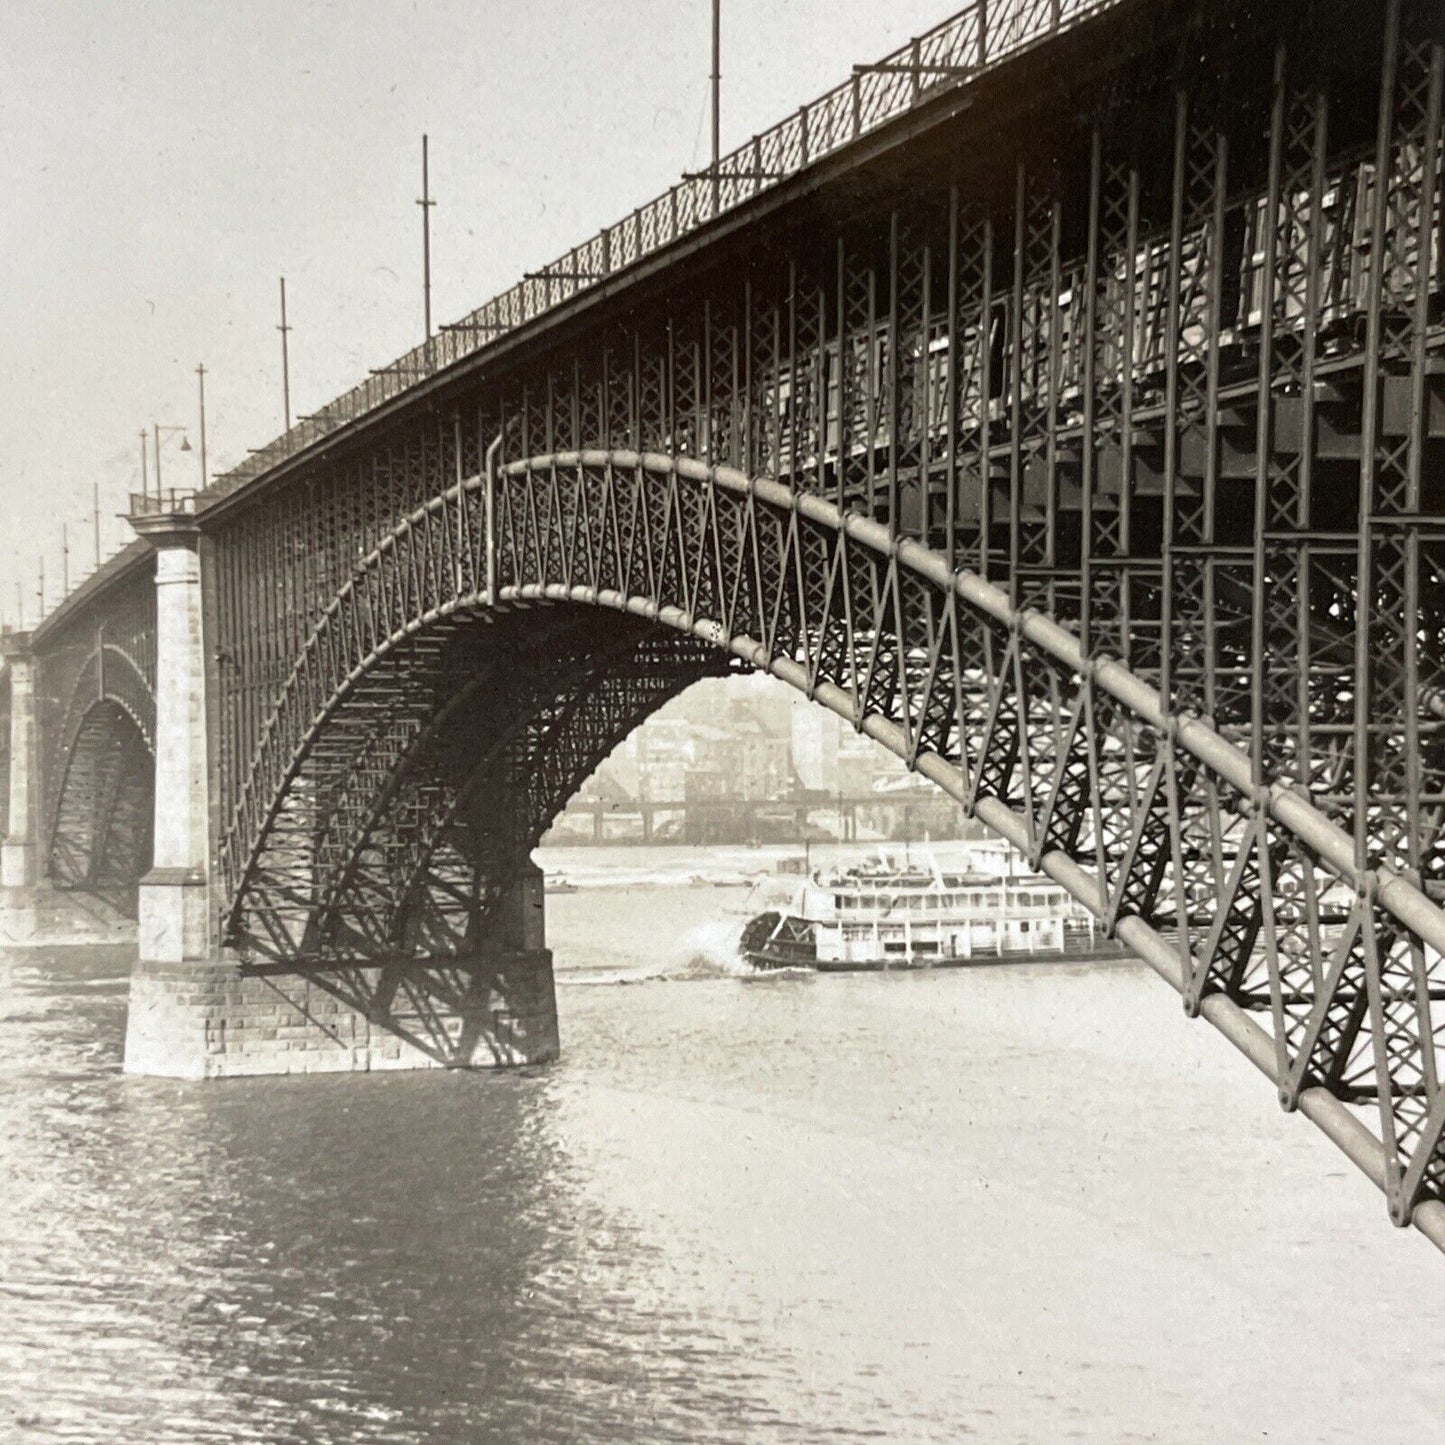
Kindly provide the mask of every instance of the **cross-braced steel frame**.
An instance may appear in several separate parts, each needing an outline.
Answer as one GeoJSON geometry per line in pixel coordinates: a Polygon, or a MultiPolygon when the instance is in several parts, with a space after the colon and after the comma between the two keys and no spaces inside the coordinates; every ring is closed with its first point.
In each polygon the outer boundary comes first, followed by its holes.
{"type": "Polygon", "coordinates": [[[231,939],[256,961],[367,965],[400,960],[475,957],[490,908],[560,811],[597,766],[645,717],[698,678],[727,671],[729,661],[701,642],[660,636],[639,622],[600,626],[596,614],[556,608],[498,611],[472,602],[378,641],[366,665],[333,696],[290,759],[270,798],[248,870],[249,883],[230,916],[231,939]]]}
{"type": "Polygon", "coordinates": [[[123,913],[135,913],[137,885],[151,865],[154,815],[154,759],[152,749],[129,714],[115,702],[103,699],[86,711],[68,747],[49,837],[47,874],[56,886],[102,896],[123,913]]]}
{"type": "Polygon", "coordinates": [[[1445,289],[1441,194],[1445,53],[1437,6],[1415,0],[1191,4],[1135,4],[1115,55],[1095,44],[1111,17],[1078,28],[1060,71],[1027,56],[976,88],[972,110],[940,102],[839,178],[826,177],[660,273],[417,389],[413,402],[236,496],[201,508],[214,646],[216,846],[225,937],[263,960],[462,956],[526,843],[627,727],[719,656],[772,673],[853,721],[1026,852],[1227,1034],[1384,1189],[1391,1213],[1445,1246],[1445,1094],[1438,1018],[1445,986],[1441,820],[1445,799],[1445,289]]]}
{"type": "Polygon", "coordinates": [[[661,635],[641,621],[602,626],[590,608],[453,609],[421,635],[398,639],[334,707],[326,727],[295,761],[263,831],[247,890],[230,919],[231,939],[255,971],[279,977],[304,976],[441,1063],[471,1062],[497,960],[492,937],[495,907],[558,812],[615,746],[660,705],[702,676],[718,675],[734,664],[704,641],[661,635]]]}
{"type": "Polygon", "coordinates": [[[38,688],[43,858],[46,875],[58,886],[102,895],[123,912],[134,913],[136,884],[150,866],[153,825],[155,726],[155,591],[149,569],[142,569],[53,630],[39,651],[38,688]]]}

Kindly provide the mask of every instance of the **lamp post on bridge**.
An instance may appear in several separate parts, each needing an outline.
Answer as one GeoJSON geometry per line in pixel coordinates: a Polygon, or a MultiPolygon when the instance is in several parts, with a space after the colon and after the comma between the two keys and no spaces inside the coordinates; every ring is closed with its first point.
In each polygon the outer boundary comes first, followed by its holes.
{"type": "Polygon", "coordinates": [[[720,96],[721,12],[721,0],[712,0],[712,65],[710,77],[711,95],[711,167],[713,215],[717,216],[720,200],[720,96]]]}
{"type": "Polygon", "coordinates": [[[200,489],[204,491],[208,485],[205,392],[205,383],[206,369],[203,363],[197,365],[199,400],[199,454],[198,459],[200,478],[200,489]]]}
{"type": "Polygon", "coordinates": [[[290,327],[287,320],[286,283],[284,276],[280,280],[280,323],[277,329],[281,335],[283,379],[283,404],[285,431],[291,430],[291,412],[289,374],[289,346],[288,342],[290,327]]]}
{"type": "Polygon", "coordinates": [[[433,334],[431,304],[431,260],[430,237],[430,211],[436,204],[429,191],[429,137],[425,132],[422,137],[422,197],[415,202],[422,209],[423,233],[423,281],[425,340],[429,345],[433,334]]]}
{"type": "Polygon", "coordinates": [[[162,474],[161,451],[163,442],[178,433],[181,437],[180,451],[185,452],[192,452],[185,426],[162,424],[153,422],[154,443],[153,448],[155,465],[157,502],[160,503],[162,498],[162,474]]]}

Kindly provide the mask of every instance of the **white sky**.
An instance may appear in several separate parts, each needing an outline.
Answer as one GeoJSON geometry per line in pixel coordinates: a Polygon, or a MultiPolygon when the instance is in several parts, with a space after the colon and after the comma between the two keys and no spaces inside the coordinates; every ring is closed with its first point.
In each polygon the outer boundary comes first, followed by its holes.
{"type": "MultiPolygon", "coordinates": [[[[707,161],[710,0],[321,0],[12,0],[0,10],[0,619],[16,621],[16,581],[24,582],[26,622],[34,624],[37,557],[44,552],[49,603],[59,600],[61,521],[70,522],[72,582],[91,565],[91,485],[99,483],[106,554],[131,536],[117,514],[139,481],[139,429],[154,422],[196,424],[196,362],[205,361],[211,470],[223,470],[282,429],[276,278],[287,276],[293,413],[312,411],[421,339],[420,134],[432,137],[434,319],[454,319],[707,161]]],[[[964,0],[723,0],[723,145],[725,151],[961,6],[964,0]]],[[[178,453],[178,436],[165,448],[165,483],[195,484],[196,456],[178,453]]]]}

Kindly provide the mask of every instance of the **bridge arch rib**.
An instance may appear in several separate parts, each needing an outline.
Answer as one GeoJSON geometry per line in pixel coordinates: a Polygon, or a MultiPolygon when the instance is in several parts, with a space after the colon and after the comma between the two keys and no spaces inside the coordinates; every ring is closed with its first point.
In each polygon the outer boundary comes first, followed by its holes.
{"type": "Polygon", "coordinates": [[[512,874],[585,778],[651,712],[698,678],[727,670],[728,659],[701,641],[663,636],[638,618],[609,623],[594,610],[548,604],[488,616],[461,612],[390,644],[349,684],[289,770],[228,923],[230,940],[251,957],[279,962],[382,961],[423,953],[428,957],[465,955],[512,874]],[[455,906],[451,925],[437,911],[444,896],[455,906]]]}
{"type": "Polygon", "coordinates": [[[140,720],[120,697],[107,695],[78,710],[67,730],[48,833],[46,871],[56,886],[102,896],[122,913],[135,915],[137,886],[151,864],[154,803],[154,748],[140,720]]]}
{"type": "MultiPolygon", "coordinates": [[[[457,484],[411,512],[361,564],[314,628],[268,723],[222,842],[229,936],[265,901],[266,852],[305,792],[306,764],[369,678],[402,683],[439,637],[461,630],[542,627],[554,608],[570,603],[663,626],[781,679],[844,717],[936,783],[1068,889],[1274,1080],[1284,1105],[1305,1111],[1384,1189],[1397,1222],[1412,1219],[1445,1248],[1441,1134],[1445,1119],[1431,1015],[1445,943],[1445,916],[1417,887],[1387,869],[1357,870],[1351,840],[1292,784],[1254,785],[1249,758],[1200,717],[1172,714],[1157,691],[1117,661],[1087,654],[1075,634],[923,546],[818,497],[687,458],[602,450],[541,455],[457,484]],[[1402,951],[1421,962],[1410,979],[1391,967],[1402,951]]],[[[432,866],[412,853],[413,880],[432,866]]],[[[369,840],[350,848],[352,873],[369,840]]]]}
{"type": "Polygon", "coordinates": [[[113,579],[102,608],[96,599],[81,598],[46,621],[35,637],[40,786],[37,820],[42,871],[60,888],[97,894],[122,912],[135,915],[137,881],[151,866],[156,716],[156,616],[153,568],[128,566],[113,579]]]}

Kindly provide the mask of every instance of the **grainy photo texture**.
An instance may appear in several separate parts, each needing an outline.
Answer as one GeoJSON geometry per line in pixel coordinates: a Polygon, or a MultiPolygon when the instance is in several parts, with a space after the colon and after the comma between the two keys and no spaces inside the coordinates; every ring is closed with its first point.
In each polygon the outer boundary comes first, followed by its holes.
{"type": "Polygon", "coordinates": [[[531,0],[53,0],[0,14],[0,513],[0,1440],[25,1445],[656,1445],[1425,1442],[1445,1436],[1445,9],[1435,0],[968,0],[531,0]]]}

